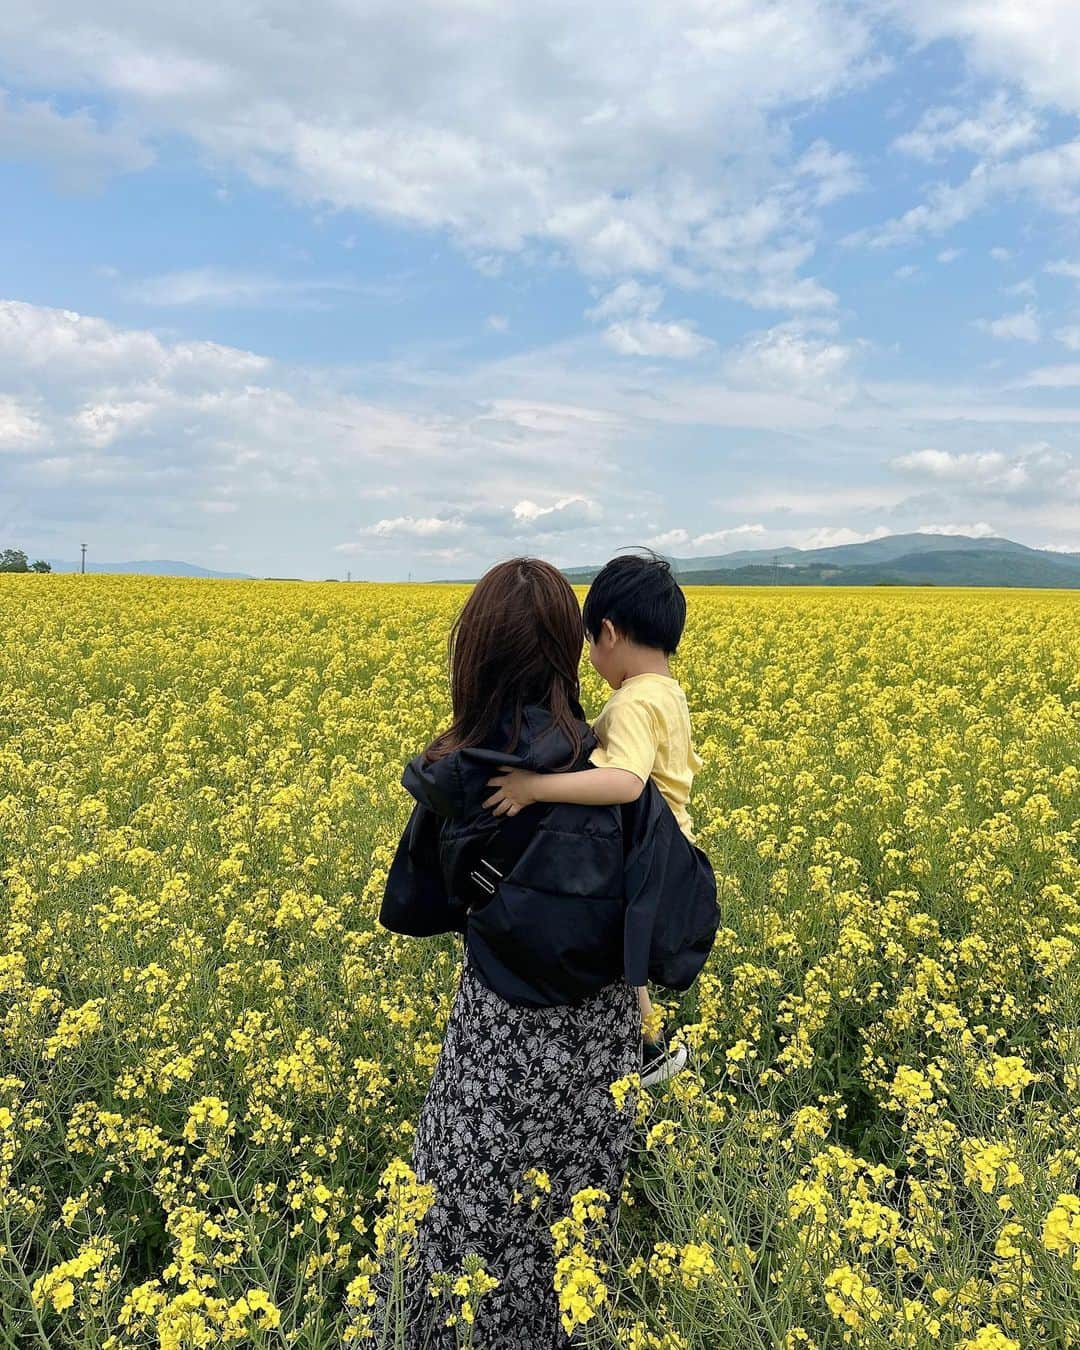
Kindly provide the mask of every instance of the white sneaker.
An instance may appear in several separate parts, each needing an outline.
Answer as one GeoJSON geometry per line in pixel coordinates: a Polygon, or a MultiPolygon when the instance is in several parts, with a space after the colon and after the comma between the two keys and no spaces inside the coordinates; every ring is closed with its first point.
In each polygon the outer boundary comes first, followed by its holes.
{"type": "Polygon", "coordinates": [[[651,1042],[641,1037],[640,1083],[644,1087],[655,1085],[666,1081],[682,1069],[687,1060],[687,1051],[685,1045],[680,1044],[673,1049],[668,1046],[665,1038],[661,1037],[656,1042],[651,1042]]]}

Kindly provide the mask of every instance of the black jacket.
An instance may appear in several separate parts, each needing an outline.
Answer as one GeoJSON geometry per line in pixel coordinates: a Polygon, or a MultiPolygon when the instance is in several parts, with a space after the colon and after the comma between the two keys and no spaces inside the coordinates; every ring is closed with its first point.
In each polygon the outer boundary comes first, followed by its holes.
{"type": "MultiPolygon", "coordinates": [[[[486,783],[504,763],[543,773],[566,763],[571,748],[542,705],[526,704],[516,751],[464,748],[426,766],[420,754],[407,763],[401,782],[416,800],[389,872],[378,921],[390,931],[418,936],[460,930],[467,955],[482,981],[511,1003],[538,1006],[575,1003],[621,975],[633,986],[653,982],[681,992],[690,987],[709,955],[719,923],[714,872],[705,853],[687,839],[651,779],[635,802],[622,806],[586,806],[560,803],[526,808],[537,815],[536,831],[491,900],[467,913],[458,880],[477,843],[499,820],[481,805],[493,790],[486,783]]],[[[584,769],[597,738],[576,707],[582,725],[583,747],[575,768],[584,769]]],[[[506,718],[492,742],[506,745],[511,727],[506,718]]]]}

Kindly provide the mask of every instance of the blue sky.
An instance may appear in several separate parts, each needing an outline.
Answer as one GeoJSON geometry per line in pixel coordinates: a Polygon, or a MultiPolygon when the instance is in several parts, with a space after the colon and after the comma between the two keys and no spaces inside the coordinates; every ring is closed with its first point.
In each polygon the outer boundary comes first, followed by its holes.
{"type": "Polygon", "coordinates": [[[263,576],[465,577],[518,552],[581,564],[643,542],[684,557],[749,547],[818,546],[916,529],[1007,536],[1035,546],[1080,550],[1080,10],[1069,0],[881,0],[686,0],[571,3],[254,0],[243,7],[45,0],[0,11],[0,543],[46,557],[99,559],[176,558],[263,576]]]}

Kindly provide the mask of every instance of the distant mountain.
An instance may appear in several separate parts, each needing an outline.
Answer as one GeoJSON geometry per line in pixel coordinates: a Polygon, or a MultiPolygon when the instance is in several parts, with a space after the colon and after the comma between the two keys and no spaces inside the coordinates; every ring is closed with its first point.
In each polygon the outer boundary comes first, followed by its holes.
{"type": "MultiPolygon", "coordinates": [[[[884,584],[1080,588],[1080,554],[1035,549],[1001,537],[975,537],[914,532],[887,536],[866,542],[802,550],[788,546],[774,549],[739,550],[725,555],[669,559],[682,584],[789,585],[877,585],[884,584]]],[[[587,585],[600,569],[600,565],[563,569],[569,580],[587,585]]]]}
{"type": "Polygon", "coordinates": [[[771,563],[775,555],[784,561],[804,565],[812,563],[831,563],[848,566],[855,564],[873,564],[891,561],[917,553],[983,551],[1040,555],[1044,552],[1001,537],[975,537],[914,532],[887,536],[865,542],[803,550],[791,548],[772,550],[745,550],[717,557],[671,560],[679,573],[688,569],[699,570],[753,563],[771,563]]]}
{"type": "MultiPolygon", "coordinates": [[[[253,579],[247,574],[216,571],[181,561],[167,560],[143,560],[139,561],[95,563],[87,562],[85,571],[94,573],[160,575],[234,579],[253,579]]],[[[80,572],[82,563],[47,558],[54,572],[80,572]]]]}
{"type": "Polygon", "coordinates": [[[827,563],[775,567],[767,564],[751,564],[737,567],[681,571],[678,576],[682,585],[805,585],[826,586],[929,585],[959,587],[1015,587],[1080,589],[1080,559],[1073,555],[1058,555],[1032,550],[1033,556],[990,550],[931,551],[911,554],[886,562],[845,566],[827,563]],[[1076,561],[1054,561],[1063,556],[1076,561]]]}

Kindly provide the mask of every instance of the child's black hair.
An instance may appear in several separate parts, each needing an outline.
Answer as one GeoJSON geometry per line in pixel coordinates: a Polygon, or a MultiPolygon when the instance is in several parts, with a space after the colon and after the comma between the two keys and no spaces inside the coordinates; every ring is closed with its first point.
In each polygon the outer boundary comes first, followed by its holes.
{"type": "Polygon", "coordinates": [[[583,624],[585,635],[595,639],[605,618],[610,620],[614,628],[636,643],[661,650],[668,656],[676,651],[685,624],[686,600],[667,560],[648,549],[648,556],[625,554],[617,556],[605,565],[592,582],[583,605],[583,624]]]}

